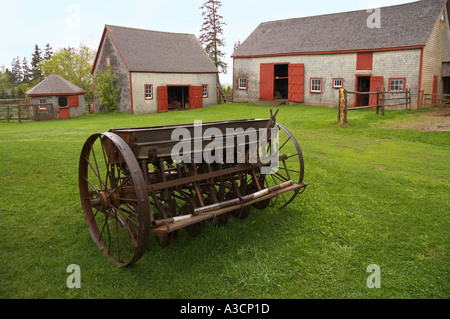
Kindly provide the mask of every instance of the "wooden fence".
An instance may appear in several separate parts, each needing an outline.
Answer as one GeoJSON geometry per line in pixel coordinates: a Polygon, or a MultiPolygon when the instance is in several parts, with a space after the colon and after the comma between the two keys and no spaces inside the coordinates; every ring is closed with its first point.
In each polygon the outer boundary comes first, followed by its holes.
{"type": "Polygon", "coordinates": [[[379,114],[381,109],[381,113],[384,117],[386,107],[392,107],[405,106],[406,109],[411,109],[412,105],[411,93],[411,89],[404,91],[386,92],[384,88],[382,91],[377,90],[376,92],[356,92],[348,91],[344,89],[340,89],[339,104],[339,111],[338,118],[341,125],[345,125],[348,124],[347,119],[347,112],[350,111],[366,109],[376,109],[376,113],[379,114]],[[376,95],[376,105],[368,106],[353,107],[349,108],[348,105],[348,94],[359,95],[376,95]]]}
{"type": "Polygon", "coordinates": [[[31,105],[26,104],[24,105],[0,105],[0,121],[5,121],[8,123],[12,121],[18,121],[20,124],[24,121],[52,119],[54,117],[48,118],[42,118],[40,113],[44,114],[45,113],[40,111],[40,108],[45,108],[46,110],[50,109],[50,114],[54,113],[53,112],[53,104],[49,104],[31,105]]]}
{"type": "Polygon", "coordinates": [[[17,106],[9,105],[0,105],[0,121],[7,121],[8,123],[11,121],[17,121],[21,123],[26,120],[31,120],[30,107],[29,105],[15,105],[17,106]]]}
{"type": "Polygon", "coordinates": [[[425,94],[423,90],[421,96],[421,104],[422,108],[426,108],[438,106],[450,106],[450,94],[425,94]]]}

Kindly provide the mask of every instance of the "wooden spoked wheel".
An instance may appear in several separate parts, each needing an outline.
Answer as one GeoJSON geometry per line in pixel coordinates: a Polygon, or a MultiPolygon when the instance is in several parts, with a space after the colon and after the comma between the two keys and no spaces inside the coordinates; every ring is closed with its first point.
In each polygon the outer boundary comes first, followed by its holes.
{"type": "MultiPolygon", "coordinates": [[[[269,142],[264,146],[267,152],[267,156],[276,155],[279,160],[277,165],[272,165],[272,170],[268,173],[262,170],[257,174],[258,182],[262,188],[269,187],[289,181],[298,184],[302,184],[304,176],[304,162],[302,152],[298,142],[292,133],[284,126],[276,122],[275,127],[278,131],[278,137],[273,145],[269,142]]],[[[291,203],[299,193],[304,191],[304,188],[300,188],[283,193],[271,199],[266,206],[277,207],[285,207],[291,203]]],[[[251,185],[252,190],[255,190],[255,181],[253,181],[251,185]]],[[[264,203],[262,201],[257,208],[261,209],[264,203]]],[[[259,152],[261,154],[263,146],[261,144],[259,152]]]]}
{"type": "Polygon", "coordinates": [[[121,267],[129,265],[140,259],[145,251],[150,229],[150,208],[146,186],[140,167],[134,155],[129,147],[118,135],[110,133],[92,135],[86,142],[82,151],[79,164],[79,185],[81,202],[85,218],[91,237],[104,254],[113,260],[121,267]]]}

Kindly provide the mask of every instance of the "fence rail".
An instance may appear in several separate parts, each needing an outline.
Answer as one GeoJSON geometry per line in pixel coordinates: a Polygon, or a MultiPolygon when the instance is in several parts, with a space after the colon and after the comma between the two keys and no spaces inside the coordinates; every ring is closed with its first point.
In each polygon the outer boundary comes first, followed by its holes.
{"type": "Polygon", "coordinates": [[[30,107],[29,105],[0,105],[0,121],[7,121],[8,123],[11,121],[17,121],[21,123],[26,120],[31,120],[30,107]]]}
{"type": "Polygon", "coordinates": [[[0,105],[0,121],[5,121],[8,123],[12,121],[17,121],[21,124],[23,121],[38,120],[42,120],[38,113],[44,113],[45,115],[44,110],[50,109],[52,115],[53,111],[53,106],[52,102],[47,104],[35,104],[31,105],[27,104],[19,105],[0,105]]]}
{"type": "Polygon", "coordinates": [[[423,90],[422,93],[422,99],[421,104],[423,108],[439,106],[450,106],[450,94],[425,94],[423,90]]]}
{"type": "Polygon", "coordinates": [[[386,92],[384,88],[382,91],[377,90],[376,92],[360,92],[348,91],[341,88],[339,98],[339,111],[338,118],[341,125],[345,125],[348,124],[347,119],[347,112],[350,111],[366,109],[376,109],[377,114],[379,114],[380,110],[382,115],[384,116],[386,107],[401,106],[405,106],[406,109],[411,109],[412,107],[411,89],[404,91],[386,92]],[[376,105],[363,106],[348,108],[348,94],[359,95],[376,95],[376,105]]]}

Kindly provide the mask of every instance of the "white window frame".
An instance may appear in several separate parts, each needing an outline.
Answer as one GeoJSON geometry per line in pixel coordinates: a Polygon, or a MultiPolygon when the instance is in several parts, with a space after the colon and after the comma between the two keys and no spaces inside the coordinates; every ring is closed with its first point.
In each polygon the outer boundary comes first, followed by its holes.
{"type": "Polygon", "coordinates": [[[47,103],[46,99],[39,99],[39,102],[38,107],[40,111],[47,111],[48,109],[46,105],[47,103]]]}
{"type": "Polygon", "coordinates": [[[208,98],[209,94],[209,85],[207,84],[203,84],[203,98],[208,98]]]}
{"type": "Polygon", "coordinates": [[[389,91],[394,91],[392,92],[399,91],[403,91],[405,87],[405,80],[400,78],[393,78],[395,79],[390,79],[389,86],[389,91]]]}
{"type": "Polygon", "coordinates": [[[153,98],[153,85],[151,84],[145,84],[144,91],[145,89],[145,100],[152,100],[153,98]],[[148,90],[149,89],[151,90],[148,90]]]}
{"type": "Polygon", "coordinates": [[[343,84],[344,82],[343,78],[334,78],[333,81],[333,88],[343,88],[343,84]],[[339,81],[340,83],[340,85],[337,85],[336,82],[339,81]]]}
{"type": "Polygon", "coordinates": [[[238,88],[241,90],[247,90],[248,86],[248,81],[247,77],[239,77],[238,80],[238,88]]]}
{"type": "Polygon", "coordinates": [[[310,81],[310,92],[313,93],[322,93],[323,83],[323,79],[321,78],[311,78],[310,81]]]}

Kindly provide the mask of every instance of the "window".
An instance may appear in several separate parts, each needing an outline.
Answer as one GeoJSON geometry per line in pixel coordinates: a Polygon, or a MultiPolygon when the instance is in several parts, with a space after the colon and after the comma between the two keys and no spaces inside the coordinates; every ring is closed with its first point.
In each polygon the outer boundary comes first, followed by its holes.
{"type": "Polygon", "coordinates": [[[145,99],[148,100],[152,100],[153,98],[153,85],[146,84],[145,87],[145,99]]]}
{"type": "Polygon", "coordinates": [[[208,98],[208,85],[203,85],[203,98],[208,98]]]}
{"type": "Polygon", "coordinates": [[[441,22],[445,22],[445,12],[446,14],[445,10],[446,9],[444,9],[441,15],[440,20],[441,22]]]}
{"type": "Polygon", "coordinates": [[[68,105],[68,101],[67,97],[59,97],[58,102],[59,107],[67,107],[68,105]]]}
{"type": "Polygon", "coordinates": [[[246,90],[247,88],[247,77],[239,77],[238,80],[238,88],[241,90],[246,90]]]}
{"type": "Polygon", "coordinates": [[[106,57],[105,61],[106,69],[110,68],[111,66],[111,61],[110,57],[106,57]]]}
{"type": "Polygon", "coordinates": [[[311,93],[322,93],[322,79],[320,78],[311,78],[311,90],[310,88],[311,93]]]}
{"type": "Polygon", "coordinates": [[[38,110],[41,111],[46,111],[48,110],[46,104],[46,99],[39,99],[39,103],[38,110]]]}
{"type": "Polygon", "coordinates": [[[389,91],[405,91],[406,78],[396,78],[394,79],[389,79],[389,91]]]}
{"type": "Polygon", "coordinates": [[[333,79],[333,88],[343,88],[343,79],[341,78],[335,78],[337,79],[333,79]]]}

